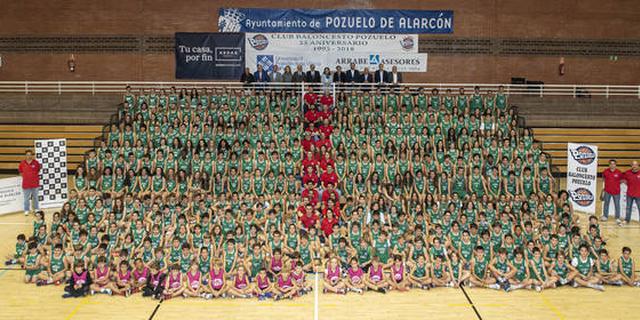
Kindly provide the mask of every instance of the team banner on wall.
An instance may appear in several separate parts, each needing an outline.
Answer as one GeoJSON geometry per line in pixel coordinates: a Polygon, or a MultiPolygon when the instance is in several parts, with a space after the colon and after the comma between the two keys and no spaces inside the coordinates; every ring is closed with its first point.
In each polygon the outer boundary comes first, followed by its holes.
{"type": "Polygon", "coordinates": [[[338,33],[400,33],[423,34],[445,34],[453,32],[453,11],[449,10],[387,10],[365,9],[277,9],[255,8],[220,8],[218,19],[218,31],[223,32],[271,32],[338,33]]]}
{"type": "Polygon", "coordinates": [[[589,213],[595,213],[595,202],[598,156],[598,151],[597,146],[582,144],[568,143],[567,158],[567,191],[575,209],[582,212],[589,213]]]}
{"type": "Polygon", "coordinates": [[[346,33],[246,33],[246,47],[247,51],[263,52],[268,52],[276,50],[285,51],[311,51],[315,54],[325,54],[333,52],[372,52],[376,51],[418,53],[418,34],[412,34],[405,35],[397,34],[368,34],[346,33]]]}
{"type": "Polygon", "coordinates": [[[0,179],[0,215],[4,214],[11,213],[23,210],[23,199],[24,197],[22,187],[22,179],[19,175],[18,177],[13,177],[2,179],[0,179]]]}
{"type": "Polygon", "coordinates": [[[392,66],[397,66],[399,72],[427,72],[427,54],[417,53],[379,53],[375,52],[371,53],[363,52],[339,53],[332,53],[324,55],[316,55],[312,53],[302,52],[281,52],[277,51],[269,54],[247,54],[247,66],[254,72],[258,64],[262,65],[265,70],[271,71],[274,65],[278,65],[281,71],[288,64],[295,73],[295,67],[299,64],[303,66],[303,70],[307,70],[311,64],[315,65],[317,70],[321,72],[324,67],[329,67],[332,71],[339,64],[344,72],[350,67],[350,63],[355,63],[360,70],[366,66],[372,72],[378,69],[378,65],[382,63],[386,65],[385,70],[390,71],[392,66]]]}
{"type": "Polygon", "coordinates": [[[181,79],[205,79],[228,80],[238,80],[243,72],[244,63],[244,34],[208,33],[175,33],[175,42],[176,78],[181,79]]]}
{"type": "Polygon", "coordinates": [[[52,139],[48,140],[35,140],[35,153],[36,159],[42,166],[40,174],[40,185],[38,193],[38,197],[40,208],[45,208],[60,207],[67,201],[68,197],[67,170],[67,160],[66,139],[52,139]]]}
{"type": "Polygon", "coordinates": [[[397,65],[399,72],[424,72],[427,68],[427,54],[418,54],[418,35],[382,34],[340,34],[322,33],[318,34],[300,33],[247,33],[245,38],[246,46],[246,64],[252,71],[256,69],[257,65],[262,65],[265,70],[270,71],[277,64],[282,71],[287,64],[294,72],[297,65],[302,65],[304,70],[307,70],[309,65],[314,64],[320,71],[324,67],[328,67],[334,70],[339,64],[344,70],[348,69],[351,63],[355,63],[360,70],[366,66],[372,71],[377,69],[380,63],[386,64],[389,71],[392,65],[397,65]]]}

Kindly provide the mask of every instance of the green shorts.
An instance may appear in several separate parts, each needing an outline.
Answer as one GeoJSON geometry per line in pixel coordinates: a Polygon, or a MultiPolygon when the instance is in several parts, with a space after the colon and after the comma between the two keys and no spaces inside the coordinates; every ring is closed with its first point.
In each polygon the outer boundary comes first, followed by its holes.
{"type": "Polygon", "coordinates": [[[38,269],[30,270],[26,270],[26,271],[25,275],[28,276],[32,277],[37,275],[41,273],[42,270],[39,267],[38,269]]]}

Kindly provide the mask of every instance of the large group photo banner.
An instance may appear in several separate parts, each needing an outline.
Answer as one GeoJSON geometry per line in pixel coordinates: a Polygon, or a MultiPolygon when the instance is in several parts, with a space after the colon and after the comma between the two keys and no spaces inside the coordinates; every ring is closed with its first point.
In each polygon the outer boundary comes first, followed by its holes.
{"type": "Polygon", "coordinates": [[[352,33],[342,34],[320,33],[316,34],[308,33],[247,33],[245,38],[246,46],[246,65],[254,72],[259,64],[268,72],[277,64],[281,72],[286,66],[290,66],[294,72],[297,65],[301,65],[306,71],[312,63],[321,71],[325,66],[334,71],[336,66],[341,66],[343,70],[349,69],[351,63],[355,63],[358,69],[362,70],[365,66],[372,71],[377,70],[379,64],[386,64],[389,71],[394,64],[400,72],[427,72],[427,54],[418,53],[418,36],[414,34],[358,34],[352,33]]]}
{"type": "Polygon", "coordinates": [[[594,145],[568,143],[567,150],[567,190],[570,199],[573,204],[575,210],[586,213],[595,214],[596,206],[597,171],[598,161],[598,148],[594,145]]]}
{"type": "Polygon", "coordinates": [[[242,74],[245,63],[244,44],[244,34],[238,33],[175,33],[176,79],[200,79],[223,80],[238,80],[242,74]]]}
{"type": "Polygon", "coordinates": [[[370,9],[280,9],[258,8],[219,8],[218,31],[223,32],[294,32],[317,33],[397,33],[426,34],[446,34],[453,33],[453,10],[392,10],[370,9]]]}
{"type": "Polygon", "coordinates": [[[0,180],[0,215],[5,214],[21,211],[23,210],[23,200],[24,198],[22,186],[22,177],[19,176],[1,179],[0,180]]]}

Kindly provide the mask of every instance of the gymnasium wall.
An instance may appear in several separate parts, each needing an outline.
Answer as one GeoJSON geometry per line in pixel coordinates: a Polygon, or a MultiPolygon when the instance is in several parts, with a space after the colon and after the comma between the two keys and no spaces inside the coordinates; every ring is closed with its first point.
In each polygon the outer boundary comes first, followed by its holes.
{"type": "MultiPolygon", "coordinates": [[[[450,35],[421,35],[420,51],[430,53],[428,73],[407,75],[405,81],[438,82],[508,82],[513,75],[553,83],[601,83],[636,84],[640,68],[640,1],[626,0],[605,1],[587,0],[530,0],[422,1],[418,0],[390,1],[365,0],[345,1],[326,0],[322,1],[301,0],[295,2],[295,7],[324,8],[454,9],[454,33],[450,35]],[[564,76],[557,75],[560,56],[565,57],[566,72],[564,76]]],[[[281,1],[143,0],[117,0],[105,1],[55,0],[47,1],[26,0],[6,2],[0,12],[0,54],[4,60],[0,72],[0,80],[174,80],[174,61],[171,42],[174,31],[208,32],[217,31],[217,13],[219,7],[291,7],[294,3],[281,1]],[[75,73],[68,72],[66,63],[71,53],[75,54],[77,68],[75,73]]]]}

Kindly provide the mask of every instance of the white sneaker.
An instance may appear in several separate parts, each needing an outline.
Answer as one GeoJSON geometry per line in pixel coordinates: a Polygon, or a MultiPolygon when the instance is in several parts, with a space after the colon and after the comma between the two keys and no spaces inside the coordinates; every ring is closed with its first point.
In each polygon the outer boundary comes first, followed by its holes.
{"type": "Polygon", "coordinates": [[[537,292],[541,292],[542,288],[539,286],[535,286],[535,291],[537,292]]]}
{"type": "Polygon", "coordinates": [[[31,213],[28,211],[24,211],[24,215],[27,216],[31,213]]]}
{"type": "Polygon", "coordinates": [[[600,221],[604,221],[603,222],[608,220],[608,218],[604,216],[601,216],[600,221]]]}

